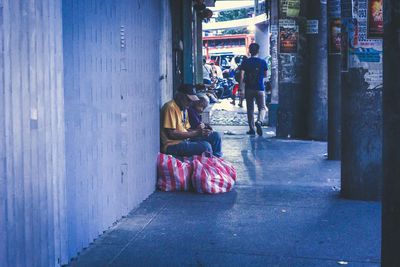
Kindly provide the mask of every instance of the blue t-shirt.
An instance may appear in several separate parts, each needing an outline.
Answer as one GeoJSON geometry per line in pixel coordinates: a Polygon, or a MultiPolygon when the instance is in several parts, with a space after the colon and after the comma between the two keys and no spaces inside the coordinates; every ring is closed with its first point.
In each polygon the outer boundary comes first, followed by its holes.
{"type": "Polygon", "coordinates": [[[189,122],[191,127],[189,128],[193,129],[196,129],[202,121],[202,116],[196,111],[194,107],[190,106],[188,110],[189,122]]]}
{"type": "Polygon", "coordinates": [[[263,91],[265,90],[263,82],[265,71],[267,71],[267,64],[265,60],[255,57],[251,57],[243,61],[240,67],[245,73],[244,78],[245,86],[246,90],[254,90],[263,91]]]}

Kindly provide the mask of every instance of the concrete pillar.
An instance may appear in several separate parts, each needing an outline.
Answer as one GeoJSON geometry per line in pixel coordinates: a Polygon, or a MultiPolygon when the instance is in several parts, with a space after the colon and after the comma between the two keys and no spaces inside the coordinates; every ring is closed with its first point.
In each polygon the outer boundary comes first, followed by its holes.
{"type": "Polygon", "coordinates": [[[341,23],[340,19],[341,15],[341,8],[340,6],[341,0],[336,0],[334,1],[328,1],[328,21],[327,25],[328,29],[328,159],[333,160],[340,160],[341,156],[341,46],[340,40],[341,23]]]}
{"type": "Polygon", "coordinates": [[[166,102],[173,98],[173,63],[172,38],[171,7],[169,1],[164,1],[160,4],[162,5],[161,14],[162,23],[160,37],[161,41],[164,45],[160,46],[159,53],[160,51],[160,72],[161,74],[159,78],[161,95],[160,108],[166,102]]]}
{"type": "Polygon", "coordinates": [[[173,63],[172,64],[173,69],[172,78],[173,88],[174,92],[184,81],[183,76],[184,63],[183,62],[183,24],[184,24],[182,8],[183,6],[183,0],[173,0],[175,1],[170,0],[171,15],[172,39],[172,59],[173,63]]]}
{"type": "Polygon", "coordinates": [[[309,0],[308,6],[307,35],[309,58],[309,95],[308,118],[308,137],[315,140],[327,140],[327,119],[328,115],[327,96],[327,75],[328,77],[327,68],[327,6],[326,1],[314,0],[309,0]]]}
{"type": "Polygon", "coordinates": [[[278,24],[279,16],[278,18],[279,10],[279,0],[271,0],[271,12],[270,25],[271,23],[270,32],[270,52],[272,63],[271,69],[269,70],[271,75],[270,79],[272,86],[272,90],[271,103],[269,107],[269,125],[276,127],[277,123],[277,114],[279,97],[278,80],[278,24]]]}
{"type": "Polygon", "coordinates": [[[266,23],[261,23],[256,25],[255,38],[256,43],[260,44],[260,48],[259,57],[263,59],[267,60],[270,54],[270,46],[269,33],[270,33],[269,29],[269,25],[266,23]]]}
{"type": "Polygon", "coordinates": [[[356,2],[349,0],[342,0],[341,9],[344,40],[342,50],[343,55],[349,60],[343,61],[342,84],[342,155],[341,192],[343,197],[354,199],[369,200],[376,200],[380,198],[381,194],[382,170],[382,40],[371,28],[369,34],[365,26],[367,22],[367,0],[359,0],[357,8],[351,6],[356,2]]]}
{"type": "MultiPolygon", "coordinates": [[[[269,36],[270,30],[269,25],[266,23],[259,23],[261,24],[256,24],[255,36],[255,40],[260,46],[260,48],[259,57],[268,61],[268,60],[270,53],[270,40],[269,36]]],[[[268,122],[269,125],[269,118],[270,112],[268,111],[267,115],[265,118],[265,122],[268,122]]],[[[268,72],[270,71],[269,69],[268,72]]],[[[268,109],[269,111],[269,106],[268,109]]]]}
{"type": "Polygon", "coordinates": [[[384,4],[384,14],[385,18],[384,31],[384,80],[383,103],[383,174],[384,181],[383,186],[382,232],[382,266],[400,266],[400,256],[398,246],[400,242],[400,178],[400,143],[399,139],[400,135],[400,92],[399,88],[400,80],[400,70],[399,66],[400,58],[400,3],[396,0],[387,0],[384,4]]]}
{"type": "Polygon", "coordinates": [[[183,83],[193,83],[195,79],[194,74],[194,44],[192,36],[193,36],[193,19],[194,19],[192,1],[183,1],[183,59],[183,83]]]}
{"type": "Polygon", "coordinates": [[[199,83],[203,83],[203,65],[202,56],[203,58],[202,51],[202,19],[199,13],[195,12],[194,15],[194,24],[195,32],[193,36],[195,37],[194,43],[195,47],[194,52],[195,50],[195,56],[194,60],[195,66],[195,72],[196,74],[194,83],[198,84],[199,83]]]}
{"type": "Polygon", "coordinates": [[[298,7],[287,9],[280,8],[279,16],[278,37],[278,64],[279,68],[278,75],[279,97],[279,105],[277,115],[277,137],[284,138],[305,138],[307,135],[307,117],[308,101],[307,78],[308,74],[307,65],[308,54],[307,45],[307,39],[305,33],[307,1],[301,1],[301,5],[300,10],[298,7]]]}

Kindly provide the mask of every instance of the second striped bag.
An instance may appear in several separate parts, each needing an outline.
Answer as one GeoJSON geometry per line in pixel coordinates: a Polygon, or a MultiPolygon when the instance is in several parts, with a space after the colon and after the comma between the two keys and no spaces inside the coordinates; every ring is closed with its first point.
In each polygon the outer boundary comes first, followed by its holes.
{"type": "Polygon", "coordinates": [[[226,161],[221,158],[213,157],[208,157],[204,155],[199,156],[194,156],[192,164],[193,166],[193,172],[191,178],[192,184],[196,192],[201,193],[208,193],[212,194],[229,192],[233,187],[236,181],[236,171],[232,164],[226,161]]]}

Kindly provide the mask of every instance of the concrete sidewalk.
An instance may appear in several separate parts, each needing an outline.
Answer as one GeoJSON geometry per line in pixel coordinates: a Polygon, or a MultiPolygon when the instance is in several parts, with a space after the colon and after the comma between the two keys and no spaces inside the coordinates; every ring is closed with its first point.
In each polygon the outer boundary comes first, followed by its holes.
{"type": "MultiPolygon", "coordinates": [[[[212,125],[236,126],[247,126],[248,121],[247,119],[247,115],[246,100],[243,101],[243,107],[238,107],[238,99],[236,105],[231,104],[232,99],[222,99],[220,103],[216,103],[211,105],[209,114],[210,118],[209,119],[212,125]]],[[[257,108],[255,108],[255,117],[258,112],[257,108]]]]}
{"type": "Polygon", "coordinates": [[[284,140],[262,137],[250,137],[245,135],[246,127],[226,127],[217,130],[234,132],[234,135],[225,135],[223,143],[225,158],[237,165],[238,179],[236,187],[232,192],[220,195],[203,195],[191,193],[170,193],[156,192],[115,226],[100,237],[73,262],[69,266],[341,266],[380,266],[380,203],[344,200],[339,198],[340,162],[325,160],[326,143],[322,142],[284,140]]]}

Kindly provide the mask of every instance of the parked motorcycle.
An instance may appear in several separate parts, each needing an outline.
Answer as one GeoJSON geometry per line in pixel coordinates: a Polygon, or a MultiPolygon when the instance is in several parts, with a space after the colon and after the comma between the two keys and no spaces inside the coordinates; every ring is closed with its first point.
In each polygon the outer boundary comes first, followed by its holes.
{"type": "Polygon", "coordinates": [[[232,91],[235,84],[233,78],[225,78],[223,79],[218,79],[218,81],[217,81],[214,89],[213,89],[215,93],[219,99],[231,98],[232,96],[232,91]]]}

